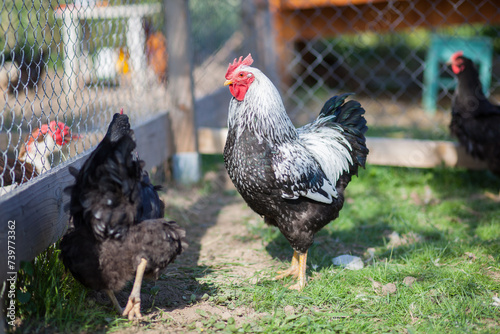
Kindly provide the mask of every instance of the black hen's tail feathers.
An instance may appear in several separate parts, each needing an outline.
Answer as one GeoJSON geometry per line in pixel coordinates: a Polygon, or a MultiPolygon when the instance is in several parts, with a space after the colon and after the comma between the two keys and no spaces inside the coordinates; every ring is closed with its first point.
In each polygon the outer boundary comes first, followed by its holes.
{"type": "Polygon", "coordinates": [[[130,136],[123,136],[118,142],[112,143],[106,137],[94,153],[85,163],[77,177],[76,182],[71,191],[70,213],[74,219],[75,226],[82,224],[89,225],[97,239],[103,239],[108,237],[120,239],[125,235],[129,227],[136,222],[136,217],[141,205],[141,194],[138,183],[140,179],[140,167],[138,162],[133,159],[131,153],[135,148],[135,144],[130,136]]]}
{"type": "Polygon", "coordinates": [[[164,214],[164,205],[157,194],[156,189],[150,182],[146,172],[142,170],[144,162],[139,160],[133,153],[136,147],[132,132],[126,115],[115,114],[105,137],[84,164],[79,172],[73,169],[69,171],[76,177],[76,183],[68,190],[71,194],[70,211],[75,227],[84,224],[91,228],[96,238],[102,240],[108,237],[120,239],[127,233],[129,227],[143,220],[148,219],[162,218],[164,214]]]}

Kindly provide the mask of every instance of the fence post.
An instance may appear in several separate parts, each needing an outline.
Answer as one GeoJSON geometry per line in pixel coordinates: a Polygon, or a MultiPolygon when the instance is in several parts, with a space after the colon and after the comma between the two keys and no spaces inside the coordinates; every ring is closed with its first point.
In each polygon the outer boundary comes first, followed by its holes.
{"type": "Polygon", "coordinates": [[[172,101],[170,115],[173,135],[174,153],[172,157],[172,171],[174,180],[186,184],[197,182],[200,178],[200,156],[198,152],[198,148],[194,117],[194,98],[193,63],[188,4],[188,0],[164,0],[165,30],[167,42],[168,60],[168,83],[167,92],[172,101]]]}
{"type": "Polygon", "coordinates": [[[272,28],[271,15],[269,8],[269,0],[251,0],[249,1],[242,1],[241,5],[242,11],[242,29],[245,41],[243,44],[242,56],[246,56],[247,53],[251,52],[256,65],[272,80],[275,85],[278,85],[278,79],[275,60],[275,52],[274,48],[275,40],[274,32],[272,28]]]}
{"type": "Polygon", "coordinates": [[[63,29],[62,36],[64,47],[64,56],[63,60],[64,64],[64,87],[67,91],[67,94],[75,93],[77,88],[77,74],[79,71],[79,66],[78,59],[80,52],[78,37],[80,33],[79,28],[79,20],[77,10],[68,10],[66,9],[61,12],[63,23],[63,29]]]}

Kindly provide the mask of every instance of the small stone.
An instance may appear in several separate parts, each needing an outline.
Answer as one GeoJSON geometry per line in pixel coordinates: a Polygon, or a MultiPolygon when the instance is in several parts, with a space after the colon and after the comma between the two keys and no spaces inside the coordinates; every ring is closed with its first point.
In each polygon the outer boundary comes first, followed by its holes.
{"type": "Polygon", "coordinates": [[[403,282],[406,286],[411,287],[416,280],[417,280],[416,278],[411,276],[408,276],[403,279],[403,282]]]}
{"type": "Polygon", "coordinates": [[[333,264],[338,266],[342,266],[350,270],[359,270],[363,268],[364,264],[360,257],[349,255],[341,255],[332,259],[333,264]]]}

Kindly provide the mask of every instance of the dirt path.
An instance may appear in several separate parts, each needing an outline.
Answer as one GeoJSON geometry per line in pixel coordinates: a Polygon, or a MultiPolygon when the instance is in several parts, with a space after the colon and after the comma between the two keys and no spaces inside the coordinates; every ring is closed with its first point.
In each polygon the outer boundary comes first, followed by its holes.
{"type": "MultiPolygon", "coordinates": [[[[149,333],[184,333],[199,332],[208,321],[222,326],[232,323],[236,326],[262,316],[249,307],[234,307],[226,295],[217,291],[216,284],[222,282],[226,284],[234,281],[240,283],[246,280],[250,284],[254,284],[258,281],[256,271],[268,269],[277,264],[265,249],[265,245],[260,238],[256,238],[249,233],[247,226],[259,222],[261,218],[252,211],[236,192],[222,171],[218,173],[208,173],[207,176],[211,184],[210,189],[170,189],[163,198],[167,206],[167,214],[186,228],[189,245],[188,249],[174,264],[169,266],[167,272],[155,283],[150,282],[143,285],[142,294],[142,308],[144,319],[133,326],[117,333],[134,333],[147,328],[149,333]]],[[[130,286],[119,294],[118,298],[123,305],[127,301],[130,286]]]]}

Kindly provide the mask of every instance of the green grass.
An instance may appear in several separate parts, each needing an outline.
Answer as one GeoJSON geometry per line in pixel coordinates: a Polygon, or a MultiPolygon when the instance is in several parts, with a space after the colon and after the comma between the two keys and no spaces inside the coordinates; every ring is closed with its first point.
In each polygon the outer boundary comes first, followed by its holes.
{"type": "MultiPolygon", "coordinates": [[[[261,278],[258,285],[244,283],[221,286],[221,293],[235,296],[232,302],[235,306],[250,305],[258,311],[267,314],[258,321],[241,326],[242,331],[249,326],[249,331],[304,333],[332,332],[349,333],[377,333],[390,332],[415,333],[495,333],[500,326],[500,309],[491,305],[494,296],[500,292],[500,204],[486,194],[499,195],[500,181],[489,173],[447,169],[422,170],[371,166],[348,186],[347,202],[338,219],[318,233],[315,244],[311,247],[308,260],[310,281],[302,293],[287,290],[282,283],[261,278]],[[367,258],[367,248],[373,248],[375,256],[372,262],[361,271],[351,271],[332,266],[331,259],[339,254],[351,253],[367,258]],[[393,248],[387,247],[388,235],[394,231],[402,235],[414,233],[421,237],[420,242],[393,248]],[[381,290],[374,287],[378,282],[381,286],[393,283],[397,289],[395,293],[385,295],[381,290]],[[409,275],[417,280],[410,287],[403,283],[409,275]]],[[[257,226],[249,224],[249,230],[267,243],[267,251],[272,255],[284,260],[283,268],[290,259],[291,249],[280,232],[261,223],[257,226]]],[[[274,272],[264,273],[271,277],[274,272]]]]}
{"type": "Polygon", "coordinates": [[[111,323],[119,321],[106,307],[96,304],[94,300],[86,298],[88,290],[75,281],[71,274],[67,272],[59,258],[60,251],[56,245],[52,245],[32,262],[23,262],[19,271],[17,283],[16,314],[22,324],[17,331],[25,333],[48,332],[77,332],[94,331],[111,323]]]}
{"type": "MultiPolygon", "coordinates": [[[[346,192],[346,203],[338,219],[318,233],[308,256],[308,286],[300,293],[288,290],[285,286],[291,279],[284,282],[270,280],[276,270],[285,268],[291,256],[291,248],[280,232],[259,222],[234,221],[247,225],[251,235],[262,240],[266,252],[283,262],[281,266],[256,273],[258,284],[235,277],[227,280],[213,279],[225,274],[224,270],[216,267],[193,273],[192,279],[209,288],[208,301],[232,311],[240,306],[251,307],[259,316],[236,323],[233,317],[224,320],[208,314],[201,323],[205,332],[211,332],[366,333],[496,333],[500,325],[500,308],[491,305],[500,292],[500,206],[499,199],[500,179],[484,171],[476,172],[457,169],[413,169],[370,166],[353,179],[346,192]],[[370,251],[374,256],[361,271],[348,271],[332,265],[331,258],[341,254],[353,254],[368,260],[370,251]],[[412,234],[419,236],[419,241],[392,248],[387,246],[392,232],[405,236],[412,234]],[[383,294],[382,287],[394,284],[396,292],[383,294]],[[404,283],[406,276],[417,280],[409,287],[404,283]]],[[[75,332],[117,331],[133,324],[119,317],[109,308],[98,304],[86,296],[88,292],[69,275],[57,259],[57,250],[51,249],[38,257],[33,266],[26,265],[17,285],[22,287],[18,300],[19,331],[25,333],[38,331],[75,332]]],[[[204,157],[204,162],[219,163],[220,157],[204,157]]],[[[199,331],[194,322],[185,332],[199,331]]],[[[200,191],[208,191],[202,184],[200,191]]]]}
{"type": "Polygon", "coordinates": [[[438,126],[434,129],[424,129],[417,127],[384,126],[370,126],[366,134],[367,137],[382,137],[386,138],[409,139],[441,140],[454,140],[450,135],[449,130],[445,127],[438,126]]]}

